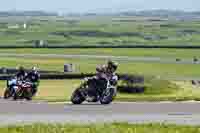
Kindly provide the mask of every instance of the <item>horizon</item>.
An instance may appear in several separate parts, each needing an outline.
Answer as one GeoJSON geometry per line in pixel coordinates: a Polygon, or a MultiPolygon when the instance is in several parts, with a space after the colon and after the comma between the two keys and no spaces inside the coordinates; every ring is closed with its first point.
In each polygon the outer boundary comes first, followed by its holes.
{"type": "MultiPolygon", "coordinates": [[[[186,10],[181,10],[165,9],[148,9],[144,10],[129,10],[121,11],[111,12],[107,11],[107,12],[106,11],[102,12],[94,12],[96,11],[92,12],[93,11],[89,12],[90,11],[86,12],[82,12],[83,14],[92,13],[97,13],[97,14],[99,13],[109,13],[107,14],[112,13],[116,13],[131,12],[141,12],[156,11],[164,11],[179,12],[184,12],[189,13],[196,12],[200,12],[200,10],[194,10],[190,11],[186,10]]],[[[0,12],[37,12],[37,11],[49,13],[60,13],[59,11],[53,11],[37,10],[18,10],[12,9],[14,10],[0,10],[0,12]]],[[[77,14],[75,13],[80,14],[78,13],[82,14],[79,12],[62,12],[62,13],[66,13],[67,15],[67,13],[71,14],[72,13],[77,14]]]]}
{"type": "Polygon", "coordinates": [[[0,11],[35,11],[33,10],[40,11],[52,12],[65,13],[80,13],[93,12],[97,13],[112,12],[118,12],[133,11],[154,10],[178,10],[190,12],[196,11],[200,11],[200,1],[194,0],[175,0],[177,1],[171,0],[166,1],[154,0],[148,1],[148,2],[144,0],[109,0],[110,1],[104,0],[99,1],[95,0],[85,0],[84,2],[79,0],[68,1],[64,0],[51,1],[45,0],[40,1],[38,0],[28,0],[30,1],[24,0],[6,0],[1,3],[0,7],[0,11]]]}

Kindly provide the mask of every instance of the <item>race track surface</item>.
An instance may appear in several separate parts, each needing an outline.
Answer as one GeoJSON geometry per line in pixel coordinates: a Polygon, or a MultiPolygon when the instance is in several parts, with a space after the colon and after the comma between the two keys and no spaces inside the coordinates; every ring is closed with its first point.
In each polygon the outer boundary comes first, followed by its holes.
{"type": "Polygon", "coordinates": [[[70,103],[58,103],[60,104],[53,103],[49,104],[44,102],[39,102],[14,101],[4,100],[0,99],[0,124],[2,125],[24,123],[26,124],[38,122],[43,122],[47,123],[51,122],[64,123],[91,123],[95,122],[99,123],[106,122],[121,122],[138,123],[161,122],[180,124],[189,124],[196,125],[200,124],[200,103],[190,102],[182,102],[172,103],[168,102],[156,103],[141,102],[139,103],[117,102],[113,103],[109,105],[100,105],[99,103],[93,104],[95,103],[85,103],[81,105],[73,105],[70,103]]]}

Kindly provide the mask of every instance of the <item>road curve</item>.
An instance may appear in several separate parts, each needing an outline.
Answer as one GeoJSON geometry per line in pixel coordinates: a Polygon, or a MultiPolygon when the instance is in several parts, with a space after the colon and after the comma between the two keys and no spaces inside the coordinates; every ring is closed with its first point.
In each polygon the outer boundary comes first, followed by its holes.
{"type": "Polygon", "coordinates": [[[51,122],[64,123],[76,123],[107,122],[122,122],[137,123],[162,122],[180,124],[185,124],[200,125],[200,103],[186,102],[180,102],[172,103],[168,102],[154,103],[142,102],[138,103],[120,102],[116,102],[109,105],[91,104],[86,103],[81,105],[73,105],[69,103],[64,103],[58,104],[54,103],[50,104],[43,102],[34,102],[16,101],[18,102],[12,101],[7,101],[0,99],[0,124],[3,125],[11,124],[24,123],[29,124],[27,123],[43,122],[47,123],[51,122]]]}

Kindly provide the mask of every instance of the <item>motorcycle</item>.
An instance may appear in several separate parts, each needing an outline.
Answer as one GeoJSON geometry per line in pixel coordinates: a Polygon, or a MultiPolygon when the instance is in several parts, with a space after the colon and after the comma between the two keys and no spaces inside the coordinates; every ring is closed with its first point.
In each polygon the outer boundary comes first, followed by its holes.
{"type": "Polygon", "coordinates": [[[17,86],[15,88],[15,92],[13,96],[14,101],[15,100],[20,99],[32,100],[33,92],[32,94],[33,90],[32,87],[32,83],[30,82],[22,81],[18,81],[17,86]]]}
{"type": "Polygon", "coordinates": [[[110,104],[114,99],[116,97],[117,91],[116,87],[112,84],[112,81],[105,79],[101,79],[99,80],[95,79],[91,79],[86,81],[82,84],[76,89],[75,90],[72,94],[71,98],[71,102],[74,104],[80,104],[85,101],[92,102],[96,102],[100,101],[101,104],[110,104]]]}

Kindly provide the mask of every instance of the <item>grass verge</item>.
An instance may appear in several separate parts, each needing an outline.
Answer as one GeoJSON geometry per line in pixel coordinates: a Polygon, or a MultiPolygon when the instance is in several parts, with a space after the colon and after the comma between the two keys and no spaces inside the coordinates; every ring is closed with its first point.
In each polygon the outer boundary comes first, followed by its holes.
{"type": "Polygon", "coordinates": [[[98,124],[82,125],[62,124],[41,124],[37,123],[39,124],[28,125],[14,126],[0,127],[0,132],[5,133],[103,133],[149,133],[147,132],[154,133],[200,133],[200,126],[187,126],[163,124],[131,124],[123,123],[103,124],[98,124]]]}

